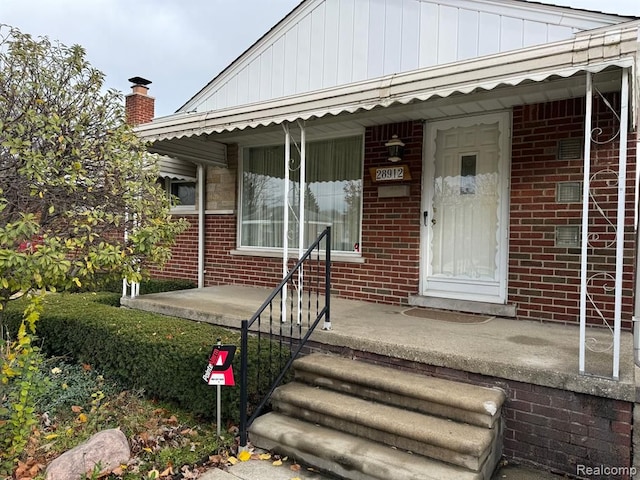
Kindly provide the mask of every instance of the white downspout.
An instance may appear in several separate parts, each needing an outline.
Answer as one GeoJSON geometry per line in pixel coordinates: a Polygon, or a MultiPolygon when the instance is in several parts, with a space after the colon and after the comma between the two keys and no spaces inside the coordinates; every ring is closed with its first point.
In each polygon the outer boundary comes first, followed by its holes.
{"type": "Polygon", "coordinates": [[[620,129],[619,154],[619,170],[616,238],[616,262],[614,316],[613,368],[612,375],[614,380],[619,380],[620,345],[622,306],[623,263],[624,251],[625,221],[626,213],[625,205],[626,201],[626,177],[627,155],[628,123],[629,82],[628,67],[622,70],[620,129]]]}
{"type": "Polygon", "coordinates": [[[581,258],[580,303],[579,363],[579,374],[585,374],[586,321],[587,283],[588,228],[589,210],[590,170],[591,157],[592,101],[593,89],[591,72],[586,72],[586,90],[585,109],[584,144],[583,189],[582,198],[583,202],[582,215],[581,258]]]}
{"type": "Polygon", "coordinates": [[[205,223],[206,219],[205,214],[205,183],[206,169],[203,163],[198,163],[197,166],[198,190],[198,288],[204,288],[205,261],[205,223]]]}

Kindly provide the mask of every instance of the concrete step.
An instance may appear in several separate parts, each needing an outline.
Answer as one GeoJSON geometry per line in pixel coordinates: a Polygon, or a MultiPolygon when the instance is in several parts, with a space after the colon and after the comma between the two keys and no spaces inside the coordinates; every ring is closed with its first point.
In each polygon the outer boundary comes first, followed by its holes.
{"type": "Polygon", "coordinates": [[[297,359],[294,366],[296,379],[306,383],[400,407],[455,420],[469,424],[492,428],[501,415],[501,407],[506,397],[502,390],[482,387],[430,377],[341,357],[321,354],[313,354],[297,359]]]}
{"type": "Polygon", "coordinates": [[[283,414],[370,440],[437,460],[460,466],[476,472],[482,471],[492,455],[495,442],[499,429],[490,429],[453,421],[349,395],[296,382],[292,382],[277,388],[272,397],[272,406],[274,410],[283,414]]]}
{"type": "Polygon", "coordinates": [[[351,480],[483,480],[491,477],[456,466],[432,460],[428,458],[394,449],[376,442],[306,422],[274,412],[270,412],[256,419],[250,429],[250,437],[253,444],[265,449],[275,451],[334,475],[351,480]]]}

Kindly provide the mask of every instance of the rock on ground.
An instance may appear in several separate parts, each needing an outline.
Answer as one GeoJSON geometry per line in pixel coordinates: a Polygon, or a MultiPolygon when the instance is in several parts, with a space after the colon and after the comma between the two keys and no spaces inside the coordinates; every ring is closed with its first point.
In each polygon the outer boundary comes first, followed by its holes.
{"type": "Polygon", "coordinates": [[[66,452],[52,461],[46,469],[46,480],[76,480],[87,477],[91,478],[94,468],[98,466],[101,475],[110,472],[122,464],[126,464],[130,457],[130,449],[126,436],[118,429],[108,429],[94,435],[82,444],[66,452]]]}

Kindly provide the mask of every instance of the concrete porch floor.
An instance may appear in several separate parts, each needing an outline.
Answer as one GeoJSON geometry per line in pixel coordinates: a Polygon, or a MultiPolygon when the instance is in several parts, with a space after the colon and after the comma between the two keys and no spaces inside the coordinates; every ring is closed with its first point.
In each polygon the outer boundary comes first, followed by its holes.
{"type": "MultiPolygon", "coordinates": [[[[410,316],[404,313],[412,307],[377,304],[331,297],[331,331],[315,331],[310,340],[327,345],[398,358],[404,360],[588,394],[634,402],[636,398],[635,366],[633,359],[633,340],[631,332],[621,332],[620,373],[618,381],[611,380],[612,350],[599,353],[586,350],[586,375],[579,374],[579,328],[574,325],[564,325],[499,318],[493,318],[483,323],[463,324],[410,316]]],[[[241,320],[249,319],[270,293],[268,289],[228,285],[147,295],[132,299],[122,299],[122,304],[128,307],[235,328],[239,328],[241,320]]],[[[595,339],[598,345],[610,345],[613,337],[607,329],[589,328],[586,337],[595,339]]],[[[519,478],[513,475],[501,478],[519,478]]]]}

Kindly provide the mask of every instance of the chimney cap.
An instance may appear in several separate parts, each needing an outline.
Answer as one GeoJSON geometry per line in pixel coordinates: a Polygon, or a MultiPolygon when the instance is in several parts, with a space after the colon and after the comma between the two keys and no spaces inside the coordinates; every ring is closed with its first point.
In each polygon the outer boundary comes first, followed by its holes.
{"type": "Polygon", "coordinates": [[[152,83],[151,81],[141,77],[137,76],[135,77],[129,78],[128,81],[136,85],[146,86],[152,83]]]}

